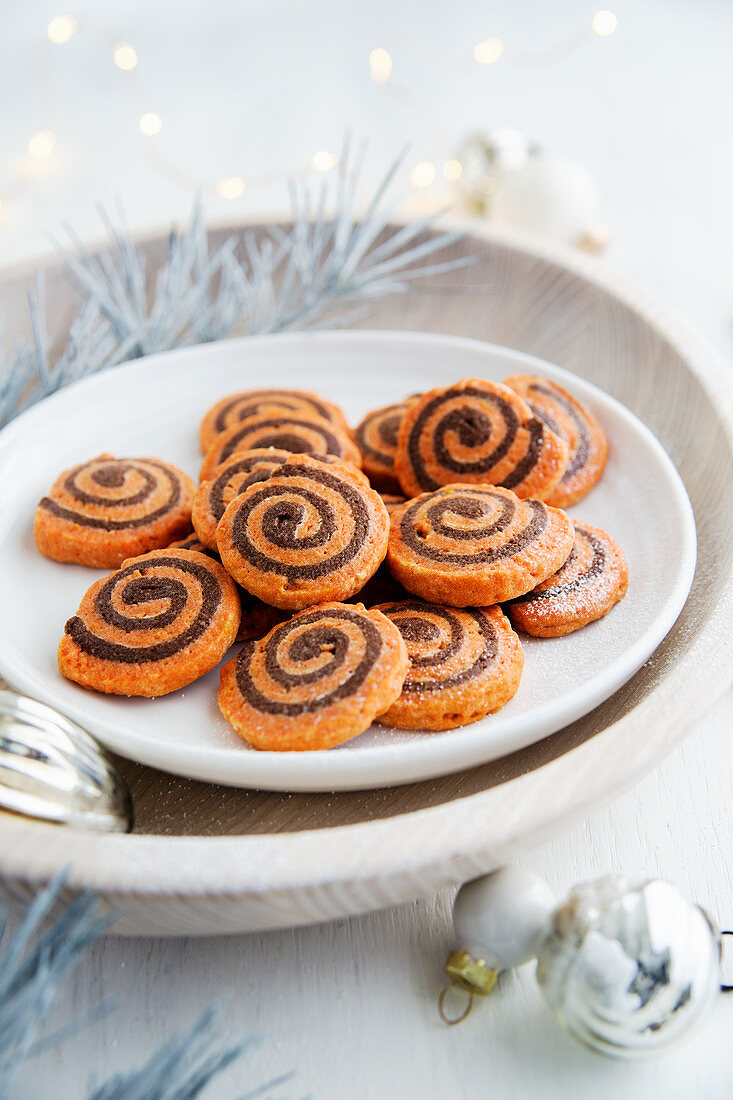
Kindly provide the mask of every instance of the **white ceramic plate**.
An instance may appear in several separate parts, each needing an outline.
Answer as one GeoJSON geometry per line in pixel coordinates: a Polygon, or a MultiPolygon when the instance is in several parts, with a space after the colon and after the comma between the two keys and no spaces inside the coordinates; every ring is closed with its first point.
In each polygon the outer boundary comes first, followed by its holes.
{"type": "Polygon", "coordinates": [[[297,791],[347,790],[392,785],[428,778],[483,763],[542,739],[593,709],[633,675],[670,630],[684,604],[692,582],[696,551],[694,519],[682,482],[660,444],[634,415],[592,385],[539,359],[492,345],[451,337],[389,332],[343,332],[247,338],[150,357],[83,381],[38,404],[0,433],[0,671],[14,687],[58,707],[123,756],[181,775],[234,786],[297,791]],[[336,750],[307,753],[257,753],[242,743],[219,714],[216,699],[218,670],[179,692],[157,700],[117,698],[90,693],[62,679],[56,667],[56,648],[65,622],[100,571],[50,562],[36,551],[32,534],[33,508],[60,470],[107,450],[119,455],[156,455],[172,461],[196,477],[200,462],[196,433],[203,412],[219,398],[240,388],[263,385],[313,389],[341,405],[354,422],[368,409],[468,375],[496,379],[521,371],[541,373],[562,383],[593,410],[611,439],[611,455],[602,482],[569,514],[607,529],[625,547],[630,573],[629,595],[605,618],[561,639],[536,640],[522,636],[526,665],[518,694],[500,713],[457,731],[423,734],[375,727],[336,750]]]}

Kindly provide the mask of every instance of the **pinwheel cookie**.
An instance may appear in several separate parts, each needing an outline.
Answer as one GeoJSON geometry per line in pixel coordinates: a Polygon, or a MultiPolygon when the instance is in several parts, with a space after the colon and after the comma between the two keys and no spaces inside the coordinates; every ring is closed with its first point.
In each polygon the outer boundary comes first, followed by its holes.
{"type": "Polygon", "coordinates": [[[129,557],[151,549],[164,547],[190,529],[191,506],[195,485],[181,470],[158,459],[118,459],[108,454],[102,455],[63,472],[37,507],[34,523],[35,542],[42,554],[57,561],[82,564],[100,568],[116,567],[129,557]]]}
{"type": "Polygon", "coordinates": [[[407,647],[410,666],[400,697],[379,720],[385,724],[405,728],[440,730],[466,725],[500,709],[516,694],[521,678],[524,658],[520,642],[500,608],[496,607],[458,609],[412,599],[401,602],[385,603],[377,607],[398,627],[407,647]]]}
{"type": "Polygon", "coordinates": [[[454,484],[411,500],[392,515],[387,562],[392,574],[409,591],[425,599],[454,606],[488,606],[526,593],[557,571],[569,556],[573,543],[573,526],[565,513],[536,500],[520,500],[512,491],[501,488],[454,484]]]}
{"type": "Polygon", "coordinates": [[[281,389],[256,389],[233,394],[216,403],[205,415],[200,428],[200,438],[201,450],[205,453],[217,436],[253,415],[265,412],[276,412],[295,413],[313,416],[329,421],[343,431],[349,432],[348,425],[341,408],[308,391],[281,389]]]}
{"type": "Polygon", "coordinates": [[[542,377],[527,374],[509,376],[504,383],[522,396],[532,410],[553,432],[564,440],[569,449],[568,464],[558,484],[544,499],[553,506],[565,508],[582,499],[597,483],[602,475],[608,457],[608,442],[602,429],[589,410],[558,384],[542,377]]]}
{"type": "Polygon", "coordinates": [[[395,470],[395,459],[399,428],[405,412],[416,399],[413,397],[401,403],[389,405],[369,412],[360,422],[354,430],[354,435],[361,454],[363,468],[376,488],[390,492],[400,493],[400,483],[395,470]]]}
{"type": "Polygon", "coordinates": [[[570,633],[605,615],[626,593],[628,585],[628,572],[624,554],[617,542],[601,529],[576,521],[574,525],[575,534],[572,552],[561,569],[528,594],[507,605],[507,611],[516,628],[537,637],[555,637],[570,633]]]}
{"type": "Polygon", "coordinates": [[[85,687],[107,694],[154,697],[166,694],[187,685],[214,668],[235,639],[240,621],[240,604],[236,586],[219,563],[196,551],[167,549],[130,559],[123,567],[92,585],[81,601],[77,614],[68,620],[58,651],[58,667],[65,677],[85,687]]]}
{"type": "Polygon", "coordinates": [[[219,701],[222,712],[238,734],[256,749],[275,751],[328,749],[360,734],[398,698],[408,669],[407,650],[397,627],[378,611],[367,611],[363,606],[328,603],[300,612],[284,624],[273,629],[262,641],[246,643],[238,656],[222,668],[219,701]]]}
{"type": "Polygon", "coordinates": [[[255,414],[235,424],[215,438],[206,453],[200,476],[202,481],[211,478],[218,466],[236,452],[264,448],[272,448],[298,454],[328,455],[360,467],[360,453],[346,430],[314,414],[296,413],[264,412],[255,414]]]}
{"type": "Polygon", "coordinates": [[[379,567],[386,553],[390,519],[380,496],[366,485],[362,474],[343,463],[325,463],[306,455],[294,455],[263,482],[249,486],[229,504],[216,530],[217,545],[224,567],[246,589],[270,605],[294,610],[332,599],[344,600],[358,592],[379,567]]]}
{"type": "Polygon", "coordinates": [[[428,391],[406,410],[400,425],[395,462],[395,467],[404,493],[410,497],[456,482],[499,485],[512,490],[521,498],[545,499],[558,483],[568,463],[568,448],[564,441],[535,415],[523,399],[506,385],[479,379],[465,379],[450,387],[428,391]]]}

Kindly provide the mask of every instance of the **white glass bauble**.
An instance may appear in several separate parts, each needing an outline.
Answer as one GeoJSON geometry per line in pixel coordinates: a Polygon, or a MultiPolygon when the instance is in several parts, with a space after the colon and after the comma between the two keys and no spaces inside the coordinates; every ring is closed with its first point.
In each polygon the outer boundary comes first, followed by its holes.
{"type": "Polygon", "coordinates": [[[594,179],[583,166],[561,156],[538,153],[528,159],[521,168],[497,171],[489,209],[491,219],[498,223],[543,235],[564,243],[576,245],[598,235],[600,231],[600,197],[594,179]]]}
{"type": "Polygon", "coordinates": [[[515,867],[504,867],[486,876],[464,884],[456,897],[453,913],[457,944],[474,958],[484,960],[492,970],[501,971],[524,963],[535,957],[539,944],[557,900],[543,879],[531,872],[515,867]]]}

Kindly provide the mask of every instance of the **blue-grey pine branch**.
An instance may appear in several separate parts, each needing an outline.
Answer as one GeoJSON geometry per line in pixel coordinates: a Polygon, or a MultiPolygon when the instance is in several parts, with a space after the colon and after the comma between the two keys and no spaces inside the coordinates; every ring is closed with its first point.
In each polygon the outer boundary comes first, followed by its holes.
{"type": "Polygon", "coordinates": [[[190,1030],[169,1040],[141,1067],[133,1072],[116,1075],[91,1093],[89,1100],[195,1100],[207,1085],[241,1055],[247,1044],[243,1043],[227,1046],[217,1039],[217,1026],[221,1012],[218,1006],[211,1006],[199,1019],[190,1030]]]}
{"type": "Polygon", "coordinates": [[[100,912],[96,895],[84,893],[73,900],[45,931],[44,924],[62,895],[67,876],[61,874],[37,894],[12,935],[8,934],[6,918],[0,924],[0,1100],[5,1100],[10,1083],[20,1063],[32,1052],[42,1025],[54,1003],[61,981],[87,948],[105,932],[114,918],[100,912]]]}
{"type": "Polygon", "coordinates": [[[471,257],[444,261],[432,259],[461,237],[457,232],[435,233],[436,214],[402,227],[393,226],[394,205],[386,200],[405,153],[394,161],[360,216],[357,206],[357,187],[364,156],[364,146],[352,157],[348,139],[339,162],[333,205],[326,180],[315,190],[292,186],[292,220],[287,230],[274,225],[259,235],[249,231],[233,235],[213,249],[206,231],[201,203],[196,202],[187,228],[170,233],[167,256],[152,285],[147,273],[144,251],[133,243],[120,205],[113,220],[104,208],[99,211],[108,236],[108,245],[98,253],[89,252],[67,226],[68,244],[56,243],[72,281],[83,299],[60,355],[51,363],[41,278],[30,298],[32,338],[17,343],[3,356],[0,340],[0,427],[28,406],[72,382],[123,361],[192,344],[218,340],[234,332],[257,334],[342,324],[364,314],[378,298],[407,291],[415,279],[448,271],[474,261],[471,257]]]}
{"type": "MultiPolygon", "coordinates": [[[[25,911],[12,935],[8,932],[5,918],[0,923],[0,1100],[10,1100],[9,1088],[21,1063],[104,1016],[110,1007],[103,1005],[64,1025],[60,1031],[42,1036],[42,1028],[57,999],[61,982],[90,946],[98,940],[114,922],[115,913],[102,913],[97,895],[88,891],[67,902],[63,901],[67,875],[62,873],[36,895],[25,911]],[[55,908],[62,906],[60,914],[52,920],[55,908]]],[[[117,1074],[91,1091],[90,1100],[193,1100],[248,1047],[248,1042],[226,1043],[220,1034],[221,1008],[215,1004],[206,1010],[190,1030],[165,1042],[143,1065],[130,1072],[117,1074]]],[[[249,1093],[253,1097],[270,1087],[287,1082],[293,1074],[287,1073],[249,1093]]]]}

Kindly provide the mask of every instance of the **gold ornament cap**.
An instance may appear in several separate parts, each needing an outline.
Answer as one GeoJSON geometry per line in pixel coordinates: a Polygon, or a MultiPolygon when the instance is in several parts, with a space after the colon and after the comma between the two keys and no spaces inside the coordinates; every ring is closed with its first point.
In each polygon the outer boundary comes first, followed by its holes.
{"type": "Polygon", "coordinates": [[[465,950],[454,950],[449,955],[444,968],[446,973],[453,981],[474,994],[487,995],[492,991],[496,983],[499,972],[488,965],[485,959],[477,959],[465,950]]]}
{"type": "Polygon", "coordinates": [[[453,950],[448,957],[444,969],[450,979],[441,992],[438,1002],[438,1010],[441,1018],[448,1026],[462,1022],[470,1013],[475,995],[486,996],[492,991],[496,983],[499,972],[489,966],[484,958],[477,959],[465,950],[453,950]],[[467,991],[469,995],[464,1011],[458,1017],[449,1017],[444,1010],[445,997],[454,986],[459,986],[467,991]]]}

